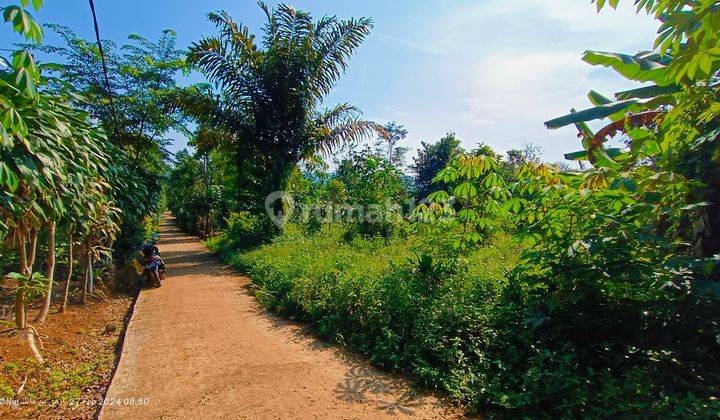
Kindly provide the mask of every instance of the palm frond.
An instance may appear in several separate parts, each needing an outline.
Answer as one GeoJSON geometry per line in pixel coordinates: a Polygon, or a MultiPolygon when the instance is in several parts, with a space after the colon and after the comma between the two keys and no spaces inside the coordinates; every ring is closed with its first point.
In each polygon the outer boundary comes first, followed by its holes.
{"type": "Polygon", "coordinates": [[[231,145],[235,142],[235,136],[231,133],[214,126],[204,125],[198,127],[195,131],[193,137],[189,143],[201,152],[207,152],[231,145]]]}
{"type": "Polygon", "coordinates": [[[316,39],[320,36],[325,32],[327,28],[336,23],[338,20],[337,16],[333,15],[334,16],[324,16],[318,20],[315,24],[313,38],[316,39]]]}
{"type": "Polygon", "coordinates": [[[312,140],[310,145],[302,155],[306,159],[309,155],[320,153],[326,156],[330,155],[334,149],[343,144],[357,142],[366,138],[370,137],[374,134],[382,136],[385,131],[381,125],[373,122],[361,119],[361,113],[358,108],[347,103],[341,103],[317,115],[313,121],[312,140]]]}
{"type": "Polygon", "coordinates": [[[335,19],[323,24],[316,34],[314,41],[315,56],[311,79],[320,87],[318,92],[321,97],[328,94],[341,74],[347,67],[347,61],[355,50],[369,34],[372,27],[372,20],[367,18],[339,21],[335,19]]]}
{"type": "Polygon", "coordinates": [[[220,30],[221,38],[226,48],[228,47],[235,52],[240,53],[238,58],[247,58],[252,56],[257,49],[254,41],[256,37],[250,33],[247,27],[234,21],[230,15],[225,10],[220,12],[208,14],[208,19],[216,25],[220,30]]]}
{"type": "Polygon", "coordinates": [[[214,83],[219,87],[232,89],[238,91],[249,88],[248,79],[248,73],[257,66],[257,61],[260,56],[254,43],[254,36],[250,34],[247,28],[233,21],[225,11],[217,13],[209,13],[208,17],[220,30],[220,37],[207,37],[191,45],[188,57],[188,62],[202,69],[210,81],[214,83]]]}
{"type": "Polygon", "coordinates": [[[309,13],[298,10],[286,4],[280,4],[274,14],[277,27],[275,41],[281,41],[288,50],[292,50],[296,45],[303,44],[299,40],[308,38],[313,32],[313,25],[311,17],[309,13]]]}
{"type": "Polygon", "coordinates": [[[175,106],[181,109],[187,115],[195,119],[199,124],[206,125],[222,126],[226,125],[228,117],[226,116],[222,99],[218,95],[214,94],[209,87],[199,86],[193,86],[178,91],[175,97],[175,106]]]}
{"type": "Polygon", "coordinates": [[[355,106],[348,103],[340,103],[331,108],[325,110],[321,113],[318,113],[315,118],[315,124],[322,126],[333,126],[348,119],[359,118],[363,113],[355,106]]]}
{"type": "Polygon", "coordinates": [[[266,46],[272,43],[272,39],[277,37],[278,30],[278,26],[277,21],[273,12],[264,1],[259,1],[258,4],[265,14],[267,20],[265,25],[263,29],[265,33],[263,40],[264,45],[266,46]]]}

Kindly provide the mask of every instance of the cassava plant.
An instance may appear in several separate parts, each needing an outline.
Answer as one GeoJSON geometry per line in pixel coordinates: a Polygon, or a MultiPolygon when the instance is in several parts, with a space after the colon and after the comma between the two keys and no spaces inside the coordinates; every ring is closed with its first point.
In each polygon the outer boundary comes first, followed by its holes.
{"type": "MultiPolygon", "coordinates": [[[[0,186],[3,196],[0,206],[1,219],[0,226],[5,240],[17,249],[18,271],[7,276],[16,283],[15,322],[17,330],[24,334],[36,359],[42,362],[42,357],[35,343],[36,331],[27,321],[26,307],[29,300],[38,295],[44,295],[45,299],[36,320],[41,323],[45,321],[50,307],[55,267],[56,232],[59,225],[72,225],[84,217],[104,220],[109,211],[98,212],[96,205],[102,203],[113,212],[115,199],[122,193],[107,182],[122,161],[109,159],[110,149],[101,133],[90,125],[87,114],[71,105],[67,92],[49,88],[53,81],[41,73],[51,66],[36,64],[33,56],[26,49],[14,52],[12,59],[0,73],[0,106],[3,117],[0,126],[0,186]],[[38,240],[47,237],[47,254],[45,277],[35,270],[38,240]]],[[[42,39],[42,30],[23,6],[30,2],[23,1],[21,6],[8,6],[1,9],[6,22],[12,22],[14,30],[37,44],[42,39]]],[[[100,232],[107,247],[112,241],[112,229],[100,232]]],[[[42,1],[33,1],[36,10],[42,5],[42,1]]],[[[79,224],[87,228],[89,224],[79,224]]]]}
{"type": "Polygon", "coordinates": [[[421,236],[427,238],[428,247],[440,257],[449,259],[452,267],[456,265],[461,254],[474,247],[483,240],[496,228],[503,209],[502,203],[509,198],[510,193],[502,177],[498,174],[499,162],[492,156],[461,154],[455,158],[433,178],[433,182],[445,185],[456,185],[451,191],[439,190],[431,193],[427,198],[427,203],[420,204],[415,210],[416,227],[421,236]]]}

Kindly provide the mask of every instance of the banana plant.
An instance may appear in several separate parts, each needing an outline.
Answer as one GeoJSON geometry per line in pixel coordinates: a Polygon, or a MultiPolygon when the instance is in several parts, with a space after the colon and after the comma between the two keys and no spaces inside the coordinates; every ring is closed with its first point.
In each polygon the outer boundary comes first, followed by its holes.
{"type": "MultiPolygon", "coordinates": [[[[629,80],[651,84],[647,86],[615,93],[612,100],[592,90],[588,95],[593,107],[565,115],[545,122],[546,127],[553,129],[575,123],[583,140],[583,150],[566,154],[566,158],[572,160],[587,160],[596,167],[618,169],[651,156],[661,150],[655,144],[645,145],[648,135],[647,130],[653,131],[659,127],[668,111],[677,106],[688,91],[702,89],[711,92],[717,90],[720,65],[720,6],[717,2],[694,2],[688,7],[684,7],[685,2],[635,0],[637,8],[652,13],[662,21],[653,51],[643,51],[633,55],[598,51],[586,51],[582,59],[591,65],[608,67],[629,80]],[[629,136],[630,148],[606,148],[605,143],[618,132],[629,136]],[[591,132],[585,122],[609,118],[612,122],[595,133],[591,132]]],[[[618,1],[595,0],[598,10],[606,6],[617,7],[618,1]]]]}
{"type": "Polygon", "coordinates": [[[681,88],[669,81],[667,75],[670,58],[644,52],[631,56],[630,55],[587,51],[583,58],[587,63],[609,67],[629,79],[643,82],[652,81],[656,85],[628,91],[616,92],[613,100],[591,90],[587,96],[594,107],[579,111],[573,110],[568,114],[545,122],[546,127],[553,129],[573,124],[578,128],[578,137],[582,138],[583,150],[566,154],[566,159],[573,160],[588,161],[595,167],[619,170],[623,165],[623,161],[627,161],[633,157],[631,151],[641,147],[621,148],[608,148],[604,144],[618,133],[629,135],[634,129],[651,128],[661,121],[667,107],[672,106],[676,101],[673,94],[681,88]],[[606,118],[611,119],[610,123],[603,127],[595,133],[588,127],[587,122],[606,118]]]}
{"type": "MultiPolygon", "coordinates": [[[[570,160],[589,161],[593,168],[581,177],[586,179],[581,190],[622,190],[660,215],[658,223],[664,226],[675,225],[673,234],[678,242],[687,241],[696,255],[711,256],[720,251],[720,227],[714,215],[720,202],[719,164],[716,144],[720,136],[720,4],[716,1],[681,2],[666,0],[635,0],[636,6],[658,18],[660,26],[652,51],[643,51],[633,55],[596,51],[586,51],[582,60],[592,65],[610,68],[625,78],[646,85],[614,93],[610,98],[592,90],[588,95],[591,107],[549,120],[544,124],[551,129],[574,124],[579,133],[582,149],[565,155],[570,160]],[[596,132],[590,129],[588,123],[605,119],[610,120],[596,132]],[[621,135],[625,147],[609,147],[608,140],[621,135]],[[694,223],[703,234],[691,232],[694,223]],[[670,196],[676,197],[674,203],[661,199],[670,196]],[[687,206],[677,205],[684,200],[687,206]]],[[[594,0],[599,10],[607,6],[616,7],[619,1],[594,0]]]]}

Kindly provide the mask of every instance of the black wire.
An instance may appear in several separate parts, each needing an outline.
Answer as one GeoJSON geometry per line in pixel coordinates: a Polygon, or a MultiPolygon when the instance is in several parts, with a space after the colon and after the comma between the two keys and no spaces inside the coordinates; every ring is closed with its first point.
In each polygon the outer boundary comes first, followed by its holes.
{"type": "Polygon", "coordinates": [[[119,141],[118,123],[115,111],[114,101],[110,84],[106,62],[99,33],[99,29],[93,0],[89,0],[89,2],[93,18],[94,28],[95,33],[101,59],[104,76],[110,104],[110,111],[113,122],[116,141],[119,141]]]}

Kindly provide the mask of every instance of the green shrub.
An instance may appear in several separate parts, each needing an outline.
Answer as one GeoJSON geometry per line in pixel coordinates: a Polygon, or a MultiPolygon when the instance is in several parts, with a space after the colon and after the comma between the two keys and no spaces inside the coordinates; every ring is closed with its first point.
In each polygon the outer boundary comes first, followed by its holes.
{"type": "Polygon", "coordinates": [[[286,233],[272,243],[251,251],[226,255],[232,266],[249,274],[257,287],[256,294],[260,302],[279,313],[296,316],[313,324],[321,335],[359,350],[379,365],[412,373],[427,386],[448,391],[457,397],[468,401],[472,392],[466,376],[476,374],[477,366],[472,351],[477,327],[487,318],[494,302],[498,300],[505,283],[504,272],[513,266],[521,247],[511,243],[509,235],[497,234],[488,241],[493,246],[483,247],[467,256],[462,274],[450,274],[446,277],[433,279],[431,288],[426,277],[420,275],[416,257],[412,250],[415,238],[387,241],[378,237],[356,237],[348,242],[341,226],[325,225],[317,235],[305,236],[305,231],[291,225],[286,227],[286,233]],[[470,355],[467,364],[460,363],[466,353],[470,355]]]}
{"type": "Polygon", "coordinates": [[[223,255],[239,250],[252,248],[260,245],[266,242],[276,234],[277,228],[269,217],[252,213],[247,211],[232,212],[227,221],[227,228],[221,234],[209,239],[205,242],[209,248],[223,255]]]}
{"type": "Polygon", "coordinates": [[[15,396],[15,389],[12,388],[6,381],[3,377],[0,377],[0,398],[10,398],[15,396]]]}

